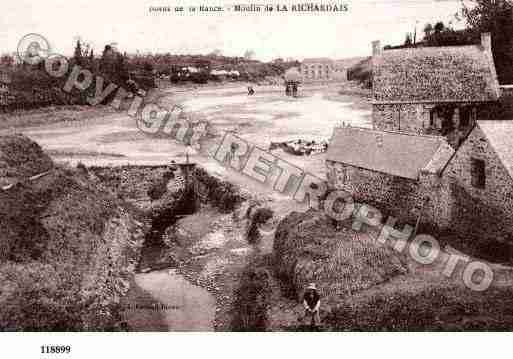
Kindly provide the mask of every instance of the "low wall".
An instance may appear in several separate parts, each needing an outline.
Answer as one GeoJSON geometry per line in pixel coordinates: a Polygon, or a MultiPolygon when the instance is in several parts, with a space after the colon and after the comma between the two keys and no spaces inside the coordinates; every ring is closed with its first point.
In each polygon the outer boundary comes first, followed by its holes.
{"type": "Polygon", "coordinates": [[[437,181],[429,182],[427,178],[420,182],[342,164],[337,162],[327,161],[329,187],[333,189],[340,189],[351,193],[355,202],[364,203],[375,207],[380,210],[385,217],[393,216],[401,223],[406,223],[415,226],[422,207],[422,224],[436,227],[437,216],[435,214],[441,205],[438,194],[439,190],[437,181]],[[427,195],[431,199],[429,202],[425,203],[424,199],[427,195]]]}

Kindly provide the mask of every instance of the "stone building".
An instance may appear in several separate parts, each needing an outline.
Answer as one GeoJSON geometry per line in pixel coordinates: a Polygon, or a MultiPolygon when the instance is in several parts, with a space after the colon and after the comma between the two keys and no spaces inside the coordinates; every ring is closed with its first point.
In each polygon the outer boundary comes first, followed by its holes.
{"type": "Polygon", "coordinates": [[[328,151],[326,159],[328,184],[331,189],[341,189],[351,193],[355,201],[376,207],[386,216],[393,216],[401,223],[415,226],[418,222],[422,231],[436,235],[457,238],[456,245],[489,258],[513,259],[513,148],[510,143],[513,136],[513,120],[479,120],[456,151],[442,136],[417,135],[401,132],[346,127],[335,129],[328,151]]]}
{"type": "Polygon", "coordinates": [[[397,217],[402,223],[415,224],[422,211],[423,222],[436,223],[443,222],[446,212],[439,209],[445,207],[440,201],[446,201],[445,196],[441,194],[441,173],[454,154],[454,150],[442,136],[417,135],[393,131],[384,131],[351,127],[335,128],[328,150],[326,159],[328,184],[333,189],[341,189],[351,193],[356,202],[368,204],[380,209],[384,215],[397,217]]]}
{"type": "MultiPolygon", "coordinates": [[[[477,124],[459,148],[443,172],[444,183],[449,201],[447,205],[447,221],[450,225],[448,230],[466,239],[479,241],[473,245],[480,247],[488,247],[489,243],[513,244],[513,120],[478,120],[477,124]]],[[[513,251],[509,254],[513,256],[513,251]]]]}
{"type": "Polygon", "coordinates": [[[347,76],[347,70],[338,62],[328,58],[309,58],[302,61],[300,68],[300,72],[302,76],[304,82],[327,81],[342,80],[346,80],[347,76]]]}
{"type": "Polygon", "coordinates": [[[355,201],[375,206],[386,216],[393,216],[401,223],[418,224],[421,231],[442,237],[464,251],[492,260],[513,261],[513,86],[498,86],[493,61],[489,56],[488,35],[483,35],[483,45],[448,48],[429,48],[392,50],[380,53],[378,44],[374,42],[374,78],[373,129],[343,127],[335,129],[327,153],[328,186],[334,189],[342,189],[351,193],[355,201]]]}
{"type": "Polygon", "coordinates": [[[490,112],[500,97],[500,90],[492,54],[490,33],[484,33],[480,45],[464,46],[407,48],[383,51],[379,41],[373,43],[373,124],[375,129],[405,131],[423,134],[436,134],[446,136],[450,144],[456,147],[474,126],[477,119],[491,118],[490,112]]]}

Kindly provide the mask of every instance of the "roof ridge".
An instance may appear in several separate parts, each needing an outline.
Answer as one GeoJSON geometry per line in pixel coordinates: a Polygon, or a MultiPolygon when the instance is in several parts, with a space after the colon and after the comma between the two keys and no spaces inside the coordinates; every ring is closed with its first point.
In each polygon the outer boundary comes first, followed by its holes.
{"type": "Polygon", "coordinates": [[[389,174],[395,176],[418,180],[420,170],[426,167],[430,161],[440,148],[450,146],[439,136],[421,136],[409,133],[393,131],[384,131],[366,128],[350,127],[336,129],[329,144],[326,160],[340,162],[353,166],[389,174]],[[380,139],[379,134],[385,135],[380,139]]]}
{"type": "Polygon", "coordinates": [[[481,48],[481,44],[472,44],[468,45],[458,45],[438,46],[429,46],[411,47],[392,49],[387,49],[382,52],[384,53],[396,51],[411,50],[435,49],[445,49],[464,48],[468,48],[472,47],[480,49],[481,48]]]}
{"type": "Polygon", "coordinates": [[[373,102],[383,103],[396,102],[416,103],[421,102],[474,102],[497,101],[500,96],[499,84],[497,80],[495,65],[491,53],[480,45],[464,45],[462,46],[425,47],[396,49],[384,51],[382,56],[373,57],[373,102]]]}
{"type": "Polygon", "coordinates": [[[335,127],[335,129],[356,129],[360,130],[371,131],[379,133],[387,133],[404,135],[408,136],[421,137],[427,138],[438,139],[442,141],[447,142],[446,138],[443,136],[438,135],[420,134],[410,132],[406,131],[394,130],[382,130],[376,129],[357,126],[347,126],[343,127],[341,126],[339,127],[335,127]]]}

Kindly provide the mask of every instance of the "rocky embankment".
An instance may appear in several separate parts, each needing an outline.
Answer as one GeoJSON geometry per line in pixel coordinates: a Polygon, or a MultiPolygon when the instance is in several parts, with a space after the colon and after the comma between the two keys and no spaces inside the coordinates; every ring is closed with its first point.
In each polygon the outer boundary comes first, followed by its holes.
{"type": "Polygon", "coordinates": [[[121,200],[117,198],[84,169],[73,169],[56,166],[34,141],[20,135],[0,137],[0,177],[4,186],[0,193],[0,219],[3,230],[0,234],[1,257],[0,262],[0,330],[45,330],[49,331],[86,330],[120,330],[120,299],[128,292],[130,278],[138,261],[143,238],[143,226],[127,208],[121,200]]]}

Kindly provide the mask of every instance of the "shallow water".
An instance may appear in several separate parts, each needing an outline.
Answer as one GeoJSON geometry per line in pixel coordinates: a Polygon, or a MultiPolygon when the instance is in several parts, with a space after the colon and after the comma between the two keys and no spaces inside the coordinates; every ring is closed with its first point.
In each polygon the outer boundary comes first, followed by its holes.
{"type": "MultiPolygon", "coordinates": [[[[217,135],[222,136],[226,130],[233,130],[244,139],[265,149],[273,142],[283,141],[300,138],[307,140],[327,140],[331,137],[333,128],[345,122],[357,126],[366,127],[370,126],[370,106],[358,97],[336,95],[332,89],[308,91],[303,97],[295,98],[286,97],[280,92],[263,92],[251,97],[241,93],[231,94],[211,92],[194,92],[177,95],[170,94],[162,100],[163,104],[178,101],[186,106],[187,111],[203,113],[211,122],[217,135]]],[[[35,140],[46,150],[51,150],[53,158],[60,162],[76,163],[80,161],[87,165],[116,165],[167,164],[172,160],[180,160],[184,155],[185,146],[167,137],[156,138],[139,131],[135,119],[121,113],[98,119],[92,119],[63,124],[59,123],[18,129],[35,140]]],[[[198,160],[204,165],[212,160],[206,159],[198,160]]],[[[300,159],[297,164],[301,164],[308,159],[300,159]]]]}
{"type": "MultiPolygon", "coordinates": [[[[136,288],[132,288],[131,291],[143,291],[153,298],[157,304],[157,309],[153,309],[142,301],[129,303],[131,309],[125,312],[125,318],[132,330],[137,331],[167,330],[172,331],[214,331],[213,325],[215,317],[216,299],[205,289],[192,284],[181,275],[172,270],[165,270],[146,273],[135,274],[135,282],[136,288]]],[[[135,294],[132,298],[139,298],[135,294]]]]}

